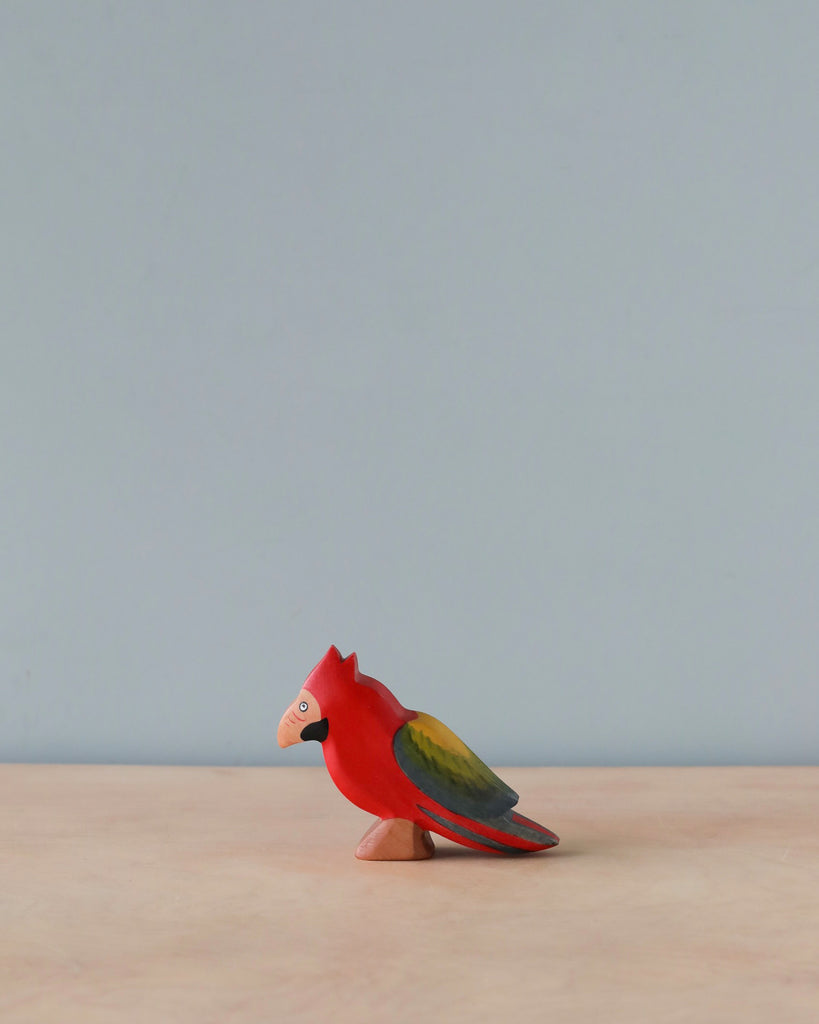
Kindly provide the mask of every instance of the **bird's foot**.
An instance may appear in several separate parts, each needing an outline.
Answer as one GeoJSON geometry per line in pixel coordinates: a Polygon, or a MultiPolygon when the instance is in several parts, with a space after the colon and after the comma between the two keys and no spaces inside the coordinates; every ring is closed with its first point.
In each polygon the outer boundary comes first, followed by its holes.
{"type": "Polygon", "coordinates": [[[382,861],[427,859],[433,856],[435,847],[429,833],[413,822],[405,819],[380,819],[373,824],[364,835],[355,853],[357,859],[382,861]]]}

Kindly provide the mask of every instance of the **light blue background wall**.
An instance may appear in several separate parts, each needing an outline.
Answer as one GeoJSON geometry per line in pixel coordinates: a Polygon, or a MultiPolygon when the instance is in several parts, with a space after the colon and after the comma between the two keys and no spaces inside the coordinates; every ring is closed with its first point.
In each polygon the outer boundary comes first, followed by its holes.
{"type": "Polygon", "coordinates": [[[492,763],[816,762],[819,712],[819,6],[807,3],[88,3],[5,2],[0,9],[0,342],[0,545],[0,758],[12,760],[318,764],[318,745],[279,752],[272,739],[280,713],[331,641],[396,690],[403,702],[439,715],[492,763]]]}

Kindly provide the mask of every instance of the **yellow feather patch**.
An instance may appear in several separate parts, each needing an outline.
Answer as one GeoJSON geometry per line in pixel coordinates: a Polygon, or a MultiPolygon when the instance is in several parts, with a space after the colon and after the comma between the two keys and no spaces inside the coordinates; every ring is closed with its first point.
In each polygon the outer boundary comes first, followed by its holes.
{"type": "Polygon", "coordinates": [[[416,719],[411,720],[408,724],[410,730],[418,736],[422,737],[451,754],[468,759],[477,757],[448,727],[431,715],[421,712],[416,719]]]}
{"type": "Polygon", "coordinates": [[[500,815],[516,804],[518,795],[509,787],[469,748],[444,724],[427,713],[419,713],[417,718],[409,721],[395,734],[394,749],[398,763],[407,776],[428,796],[456,813],[474,817],[500,815]]]}
{"type": "Polygon", "coordinates": [[[468,790],[477,787],[504,790],[509,789],[482,760],[455,734],[444,724],[432,716],[425,713],[419,713],[417,718],[407,723],[419,752],[425,757],[430,768],[446,772],[468,790]]]}

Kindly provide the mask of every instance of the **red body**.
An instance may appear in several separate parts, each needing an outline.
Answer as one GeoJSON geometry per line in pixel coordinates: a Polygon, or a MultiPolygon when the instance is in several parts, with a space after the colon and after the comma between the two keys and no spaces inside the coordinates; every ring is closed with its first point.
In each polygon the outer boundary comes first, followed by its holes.
{"type": "Polygon", "coordinates": [[[525,836],[511,834],[498,819],[483,821],[461,815],[439,803],[415,784],[399,766],[394,751],[395,734],[404,724],[419,717],[417,712],[404,708],[390,691],[380,682],[359,672],[355,654],[343,660],[333,646],[304,682],[303,689],[314,695],[330,726],[322,746],[327,768],[336,786],[355,805],[383,819],[403,818],[464,845],[493,852],[533,851],[557,845],[557,835],[511,810],[507,825],[530,833],[525,836]]]}

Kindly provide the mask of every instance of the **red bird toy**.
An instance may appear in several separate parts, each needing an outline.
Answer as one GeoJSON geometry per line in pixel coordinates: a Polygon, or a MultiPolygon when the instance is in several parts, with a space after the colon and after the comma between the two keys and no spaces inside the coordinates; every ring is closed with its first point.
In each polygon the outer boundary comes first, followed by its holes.
{"type": "Polygon", "coordinates": [[[307,678],[300,693],[282,717],[276,738],[282,748],[304,740],[318,740],[322,745],[326,766],[337,788],[353,803],[380,818],[363,837],[355,856],[369,860],[405,860],[430,858],[435,849],[428,832],[432,831],[470,848],[497,853],[536,852],[559,844],[555,833],[514,811],[519,796],[500,779],[445,725],[429,715],[405,709],[382,683],[359,672],[355,653],[344,659],[333,645],[307,678]]]}

